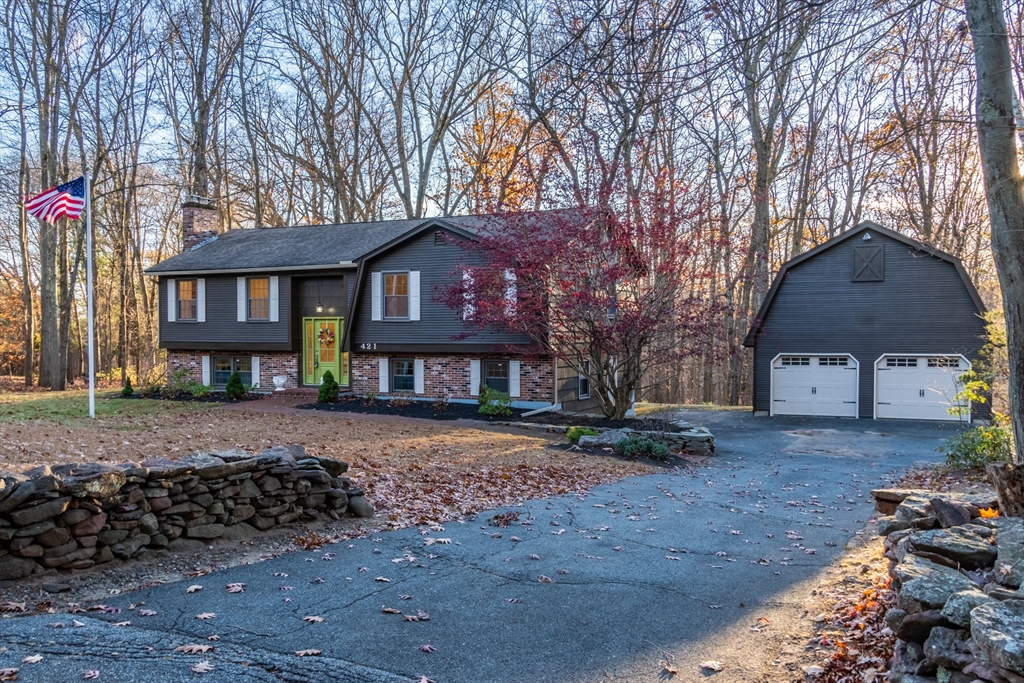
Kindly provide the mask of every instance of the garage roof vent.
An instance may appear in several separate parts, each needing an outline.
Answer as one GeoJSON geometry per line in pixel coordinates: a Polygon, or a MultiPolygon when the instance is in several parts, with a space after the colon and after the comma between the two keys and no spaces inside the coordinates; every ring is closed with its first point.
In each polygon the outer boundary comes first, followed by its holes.
{"type": "Polygon", "coordinates": [[[852,263],[851,282],[879,282],[884,281],[884,244],[854,244],[852,248],[852,263]]]}

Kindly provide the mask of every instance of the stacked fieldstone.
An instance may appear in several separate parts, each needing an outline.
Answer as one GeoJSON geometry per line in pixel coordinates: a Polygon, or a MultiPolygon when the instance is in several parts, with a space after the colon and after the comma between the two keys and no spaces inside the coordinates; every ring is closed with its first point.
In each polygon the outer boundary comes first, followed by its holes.
{"type": "Polygon", "coordinates": [[[241,451],[193,454],[178,460],[161,458],[115,466],[92,464],[39,467],[19,475],[0,471],[0,580],[18,579],[50,568],[82,569],[110,561],[135,557],[154,547],[175,549],[176,539],[244,539],[269,528],[326,513],[336,517],[345,512],[360,517],[373,516],[373,508],[345,476],[348,464],[327,458],[310,457],[300,445],[270,448],[256,455],[241,451]]]}
{"type": "Polygon", "coordinates": [[[888,681],[894,683],[1024,683],[1024,560],[1024,520],[1017,518],[980,518],[979,506],[996,507],[995,496],[922,495],[918,492],[884,490],[872,492],[879,501],[898,502],[893,515],[880,519],[894,588],[899,592],[897,606],[886,613],[886,622],[897,638],[888,681]]]}

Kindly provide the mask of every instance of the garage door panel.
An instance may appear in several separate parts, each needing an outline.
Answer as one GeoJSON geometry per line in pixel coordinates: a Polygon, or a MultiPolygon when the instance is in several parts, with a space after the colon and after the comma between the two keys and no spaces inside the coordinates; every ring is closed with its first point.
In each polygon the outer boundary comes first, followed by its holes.
{"type": "Polygon", "coordinates": [[[780,356],[772,364],[772,387],[773,415],[795,415],[856,417],[858,374],[855,361],[847,356],[780,356]]]}
{"type": "Polygon", "coordinates": [[[958,415],[948,412],[955,402],[960,374],[969,369],[969,365],[958,357],[946,356],[886,356],[878,361],[876,372],[876,416],[880,418],[952,421],[960,419],[958,415]]]}

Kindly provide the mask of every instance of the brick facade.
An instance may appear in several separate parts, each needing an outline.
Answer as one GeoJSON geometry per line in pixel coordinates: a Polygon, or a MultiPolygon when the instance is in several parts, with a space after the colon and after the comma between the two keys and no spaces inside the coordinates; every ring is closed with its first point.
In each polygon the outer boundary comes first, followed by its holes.
{"type": "MultiPolygon", "coordinates": [[[[418,354],[391,354],[389,358],[412,358],[424,360],[424,393],[414,395],[422,398],[477,399],[470,392],[470,359],[489,360],[520,360],[520,396],[513,399],[519,401],[552,402],[554,386],[554,361],[549,357],[518,358],[505,356],[472,354],[462,355],[418,354]]],[[[350,366],[351,388],[356,395],[379,394],[379,360],[384,355],[352,353],[350,366]]]]}
{"type": "Polygon", "coordinates": [[[218,234],[218,216],[216,206],[212,200],[195,196],[189,196],[182,202],[182,251],[188,251],[197,245],[218,234]]]}
{"type": "Polygon", "coordinates": [[[273,376],[283,375],[288,378],[285,388],[295,388],[300,386],[299,371],[299,357],[297,353],[281,352],[217,351],[212,352],[167,350],[168,377],[181,368],[188,369],[188,379],[198,382],[202,382],[202,359],[203,355],[216,356],[258,356],[260,373],[259,384],[260,391],[274,390],[273,376]]]}

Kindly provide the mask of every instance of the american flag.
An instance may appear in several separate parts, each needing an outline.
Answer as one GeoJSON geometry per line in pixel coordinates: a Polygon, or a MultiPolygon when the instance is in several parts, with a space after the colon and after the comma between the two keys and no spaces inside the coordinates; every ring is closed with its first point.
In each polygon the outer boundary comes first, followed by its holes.
{"type": "Polygon", "coordinates": [[[85,180],[83,176],[66,183],[49,189],[34,197],[27,199],[25,203],[25,209],[31,215],[53,225],[61,217],[66,217],[73,220],[81,216],[85,203],[85,180]]]}

